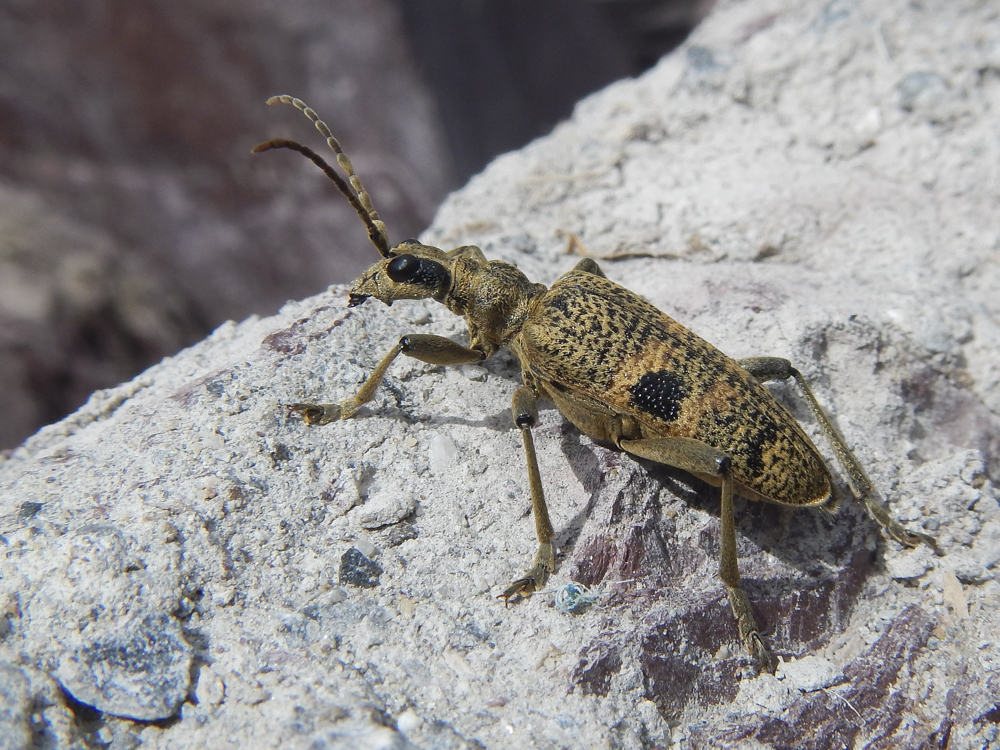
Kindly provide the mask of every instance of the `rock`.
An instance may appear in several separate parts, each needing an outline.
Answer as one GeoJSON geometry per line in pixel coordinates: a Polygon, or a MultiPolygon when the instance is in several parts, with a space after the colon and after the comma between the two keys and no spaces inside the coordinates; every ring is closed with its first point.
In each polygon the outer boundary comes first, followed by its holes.
{"type": "MultiPolygon", "coordinates": [[[[15,666],[11,663],[0,660],[0,747],[4,750],[27,750],[39,747],[67,748],[67,750],[85,750],[86,745],[82,740],[76,711],[70,709],[65,700],[65,694],[57,682],[46,674],[30,666],[15,666]]],[[[0,645],[0,653],[10,655],[0,645]]]]}
{"type": "Polygon", "coordinates": [[[164,614],[127,620],[114,629],[89,634],[88,642],[60,660],[56,673],[63,686],[75,699],[116,716],[148,721],[168,718],[176,714],[187,695],[191,676],[192,650],[183,638],[179,624],[174,618],[164,614]]]}
{"type": "Polygon", "coordinates": [[[809,692],[829,687],[843,681],[843,676],[835,665],[827,659],[815,656],[806,656],[802,658],[783,662],[780,666],[778,676],[784,680],[788,686],[804,692],[809,692]]]}
{"type": "Polygon", "coordinates": [[[223,702],[225,694],[225,687],[223,682],[219,676],[207,665],[202,665],[199,669],[197,686],[195,696],[199,704],[206,704],[212,706],[218,706],[223,702]]]}
{"type": "Polygon", "coordinates": [[[447,472],[458,454],[458,449],[454,442],[446,435],[438,434],[431,438],[428,454],[429,467],[432,475],[439,476],[447,472]]]}
{"type": "Polygon", "coordinates": [[[893,557],[887,564],[887,570],[894,579],[901,580],[917,579],[931,569],[932,563],[931,553],[921,547],[916,549],[908,550],[899,555],[893,557]]]}
{"type": "MultiPolygon", "coordinates": [[[[0,462],[0,611],[9,623],[1,644],[8,662],[51,676],[70,658],[96,683],[115,660],[83,658],[107,642],[138,653],[120,627],[153,614],[225,684],[222,703],[207,685],[169,721],[141,727],[143,746],[184,749],[229,743],[290,747],[642,747],[643,738],[695,748],[748,746],[883,747],[983,747],[994,741],[1000,672],[996,565],[1000,318],[995,166],[1000,161],[992,118],[1000,99],[985,33],[997,19],[988,5],[776,2],[721,4],[684,49],[641,78],[619,83],[586,100],[552,135],[499,159],[446,204],[423,239],[449,249],[472,241],[546,284],[573,265],[561,229],[603,261],[607,273],[733,356],[786,355],[800,367],[898,519],[937,538],[941,555],[888,542],[848,494],[839,468],[793,385],[770,385],[830,461],[843,502],[835,514],[738,502],[738,554],[743,581],[786,677],[754,676],[718,576],[718,490],[682,472],[637,461],[582,437],[543,403],[534,438],[559,552],[552,590],[574,581],[600,593],[599,601],[572,618],[551,605],[551,591],[507,608],[495,597],[530,565],[536,546],[519,432],[510,419],[510,397],[522,379],[505,352],[483,362],[484,380],[408,360],[395,363],[375,398],[351,420],[310,427],[287,412],[287,403],[346,398],[420,316],[369,303],[347,309],[345,287],[285,306],[278,315],[226,326],[128,384],[97,394],[72,417],[42,430],[0,462]],[[370,502],[384,492],[420,499],[395,545],[365,527],[346,481],[370,502]],[[934,71],[948,82],[943,100],[900,106],[898,84],[916,71],[934,71]],[[457,447],[441,471],[432,470],[429,449],[436,435],[457,447]],[[360,551],[377,535],[379,574],[360,551]],[[331,581],[342,565],[367,587],[331,581]]],[[[463,322],[427,300],[407,305],[430,316],[425,331],[461,339],[463,322]]],[[[90,722],[70,725],[93,743],[110,720],[105,708],[90,722]]]]}
{"type": "Polygon", "coordinates": [[[143,541],[114,523],[88,522],[67,531],[60,526],[72,506],[53,502],[53,513],[41,512],[30,519],[43,537],[52,535],[46,548],[31,546],[23,552],[19,569],[34,579],[33,596],[22,601],[20,622],[37,657],[57,664],[52,673],[75,699],[117,716],[148,720],[167,718],[176,714],[188,691],[193,651],[184,637],[180,623],[171,613],[179,598],[177,539],[161,545],[152,541],[160,529],[134,525],[143,541]],[[30,623],[44,623],[45,636],[30,623]]]}
{"type": "Polygon", "coordinates": [[[378,497],[371,499],[356,513],[359,525],[363,528],[371,530],[397,524],[413,514],[417,507],[417,499],[412,497],[402,496],[397,492],[383,492],[378,497]]]}
{"type": "Polygon", "coordinates": [[[32,696],[28,679],[18,668],[0,663],[0,750],[27,750],[32,744],[31,718],[32,710],[32,696]]]}
{"type": "Polygon", "coordinates": [[[357,548],[352,547],[341,557],[339,573],[339,583],[364,588],[373,588],[379,585],[379,578],[383,569],[375,562],[367,557],[357,548]]]}

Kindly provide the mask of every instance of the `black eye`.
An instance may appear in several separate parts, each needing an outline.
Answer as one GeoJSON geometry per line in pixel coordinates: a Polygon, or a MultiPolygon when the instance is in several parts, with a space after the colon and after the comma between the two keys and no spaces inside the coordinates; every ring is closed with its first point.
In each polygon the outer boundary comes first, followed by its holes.
{"type": "Polygon", "coordinates": [[[417,274],[420,268],[420,260],[415,256],[408,254],[404,254],[392,259],[387,266],[387,273],[390,279],[395,282],[404,282],[412,280],[417,274]]]}

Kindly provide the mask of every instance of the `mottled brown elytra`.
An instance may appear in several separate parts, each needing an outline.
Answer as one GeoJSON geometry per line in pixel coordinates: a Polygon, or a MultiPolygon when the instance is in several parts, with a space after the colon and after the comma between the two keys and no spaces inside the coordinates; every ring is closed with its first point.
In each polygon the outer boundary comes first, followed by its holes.
{"type": "Polygon", "coordinates": [[[348,418],[373,397],[389,366],[401,354],[435,365],[478,364],[505,346],[519,359],[524,384],[512,394],[512,415],[522,435],[539,548],[531,568],[500,595],[505,599],[527,596],[543,586],[554,567],[553,531],[546,506],[531,433],[537,418],[537,399],[547,399],[584,434],[632,454],[687,471],[721,489],[721,574],[742,639],[760,669],[774,671],[776,663],[761,634],[748,599],[740,585],[733,511],[733,494],[787,506],[822,506],[832,499],[832,480],[827,466],[797,422],[761,383],[770,380],[794,378],[834,450],[853,493],[888,536],[910,547],[933,539],[907,530],[891,518],[866,474],[816,400],[804,378],[787,360],[771,356],[733,360],[638,296],[607,278],[595,261],[587,257],[549,287],[529,281],[513,264],[488,260],[477,246],[464,246],[446,252],[411,239],[393,247],[365,189],[327,125],[302,100],[280,95],[267,102],[291,104],[303,112],[326,138],[351,186],[314,151],[291,140],[273,140],[256,146],[255,152],[286,147],[306,155],[335,182],[364,222],[382,258],[362,274],[350,290],[349,307],[373,297],[390,306],[396,300],[433,298],[466,320],[471,341],[468,347],[432,334],[404,335],[382,360],[355,395],[337,404],[291,404],[312,425],[348,418]]]}

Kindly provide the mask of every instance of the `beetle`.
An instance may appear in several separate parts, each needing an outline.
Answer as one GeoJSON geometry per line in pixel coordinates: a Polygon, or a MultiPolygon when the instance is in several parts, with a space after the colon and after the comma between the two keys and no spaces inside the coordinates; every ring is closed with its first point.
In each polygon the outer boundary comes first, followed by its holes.
{"type": "Polygon", "coordinates": [[[411,239],[393,246],[367,192],[329,127],[300,99],[278,95],[267,104],[288,103],[304,113],[327,140],[348,182],[312,150],[294,141],[279,138],[256,146],[254,153],[285,147],[307,156],[331,178],[362,219],[381,258],[352,284],[348,303],[351,308],[373,298],[387,305],[405,299],[434,299],[467,322],[469,346],[431,334],[405,334],[383,358],[355,395],[335,404],[294,403],[288,406],[312,426],[349,418],[370,401],[393,361],[401,354],[434,365],[478,364],[506,346],[520,362],[523,384],[512,393],[512,418],[522,437],[538,547],[532,566],[500,595],[505,599],[526,597],[541,588],[554,568],[553,529],[547,510],[532,437],[539,398],[553,403],[566,419],[591,438],[637,456],[686,471],[721,489],[720,573],[741,638],[759,670],[774,672],[777,663],[763,638],[748,598],[739,583],[733,495],[785,506],[828,506],[835,498],[829,468],[799,424],[762,383],[772,380],[795,380],[843,470],[851,491],[887,536],[907,546],[935,543],[930,536],[909,531],[893,519],[861,466],[816,399],[804,377],[788,360],[773,356],[733,360],[634,293],[607,278],[595,260],[586,257],[549,287],[531,281],[512,264],[487,259],[479,248],[468,244],[446,252],[411,239]]]}

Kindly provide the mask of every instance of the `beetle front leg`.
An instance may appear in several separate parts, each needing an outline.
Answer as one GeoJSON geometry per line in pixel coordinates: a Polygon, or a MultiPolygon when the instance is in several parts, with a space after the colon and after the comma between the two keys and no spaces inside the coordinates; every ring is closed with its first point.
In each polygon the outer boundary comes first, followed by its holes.
{"type": "Polygon", "coordinates": [[[554,534],[544,497],[531,431],[537,420],[537,396],[530,386],[521,386],[514,392],[512,399],[512,415],[516,426],[520,428],[525,451],[530,491],[537,538],[539,545],[532,568],[523,576],[508,587],[499,597],[509,602],[510,598],[517,596],[526,597],[538,590],[544,585],[554,568],[554,553],[551,541],[554,534]]]}
{"type": "Polygon", "coordinates": [[[754,357],[741,360],[737,363],[759,381],[794,379],[804,395],[813,415],[834,451],[844,472],[853,495],[863,503],[870,517],[875,520],[888,536],[905,545],[911,547],[924,543],[936,550],[936,542],[932,537],[918,532],[910,532],[892,517],[863,468],[819,403],[802,374],[786,359],[775,357],[754,357]]]}
{"type": "Polygon", "coordinates": [[[366,403],[372,399],[390,364],[401,354],[435,365],[461,365],[481,362],[487,356],[483,351],[463,346],[447,338],[431,334],[409,334],[400,338],[399,342],[379,363],[354,396],[336,404],[321,404],[299,403],[291,404],[288,408],[301,414],[308,424],[323,424],[351,417],[366,403]]]}
{"type": "Polygon", "coordinates": [[[719,575],[727,588],[731,608],[737,623],[741,639],[750,653],[759,671],[774,672],[777,665],[774,657],[764,643],[748,597],[741,587],[738,567],[733,498],[735,481],[731,473],[731,459],[727,454],[697,440],[679,437],[662,437],[645,439],[621,439],[618,444],[625,451],[644,458],[681,469],[703,477],[714,479],[721,483],[721,542],[719,575]]]}

